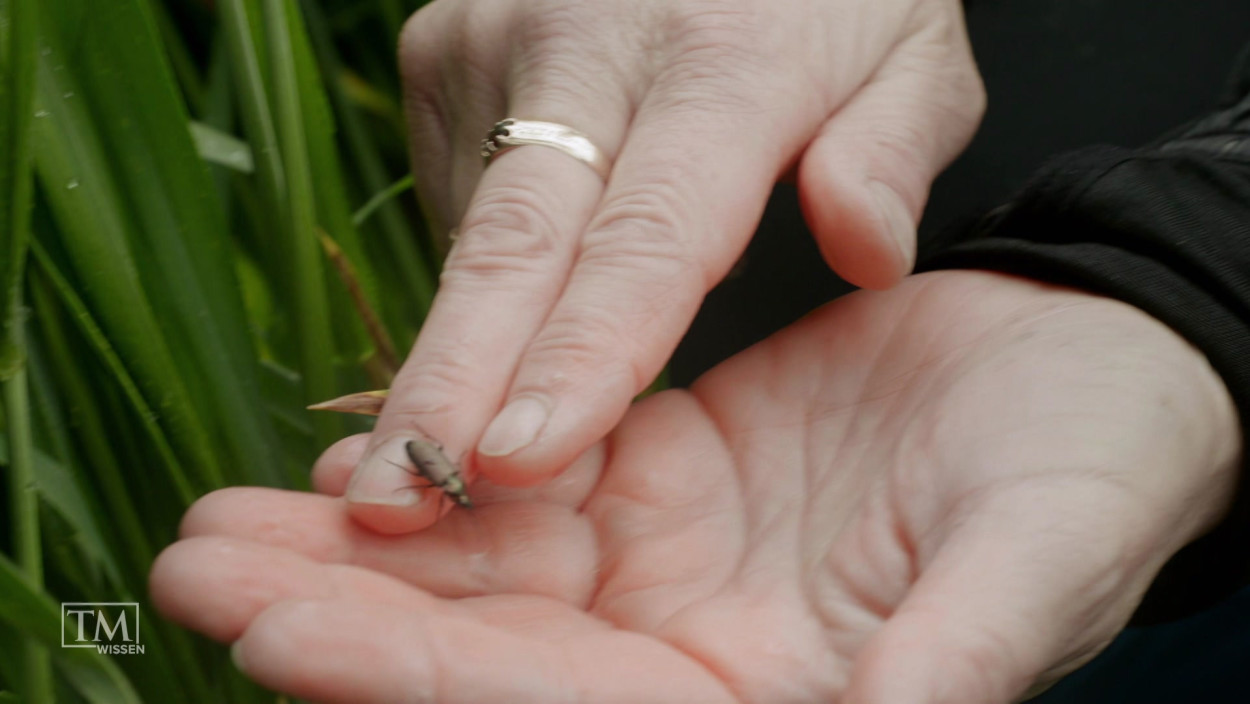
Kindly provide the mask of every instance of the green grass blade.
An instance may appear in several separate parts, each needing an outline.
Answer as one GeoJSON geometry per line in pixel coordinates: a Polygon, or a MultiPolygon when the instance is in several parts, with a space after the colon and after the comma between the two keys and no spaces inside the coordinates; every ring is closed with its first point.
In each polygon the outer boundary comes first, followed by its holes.
{"type": "Polygon", "coordinates": [[[102,704],[138,704],[142,701],[127,678],[112,660],[93,649],[59,649],[62,636],[61,614],[58,604],[27,581],[14,564],[0,555],[0,619],[48,648],[56,648],[56,667],[87,701],[102,704]]]}
{"type": "Polygon", "coordinates": [[[169,13],[167,1],[157,0],[146,0],[147,9],[159,29],[161,41],[168,62],[177,78],[182,93],[192,111],[198,114],[203,108],[205,97],[205,84],[191,53],[169,13]]]}
{"type": "MultiPolygon", "coordinates": [[[[178,502],[172,501],[169,480],[153,458],[127,452],[140,420],[113,400],[111,378],[95,370],[95,360],[79,354],[88,344],[76,335],[55,308],[55,298],[42,271],[37,266],[31,273],[31,291],[41,343],[35,347],[41,357],[31,359],[47,365],[68,414],[60,423],[74,428],[74,442],[80,449],[81,464],[74,468],[79,480],[91,486],[105,508],[100,514],[106,518],[112,552],[122,569],[123,586],[106,600],[134,601],[133,595],[145,593],[149,569],[157,548],[174,538],[179,515],[178,502]]],[[[156,701],[171,701],[179,691],[205,691],[202,657],[194,652],[188,635],[156,619],[148,620],[157,630],[148,634],[154,649],[143,661],[143,668],[134,674],[156,701]],[[160,634],[159,642],[149,636],[160,634]],[[165,665],[167,659],[177,665],[165,665]]]]}
{"type": "Polygon", "coordinates": [[[141,584],[142,572],[155,556],[153,525],[145,526],[139,507],[131,498],[129,488],[116,456],[121,447],[109,440],[110,433],[106,427],[107,416],[99,412],[101,401],[87,382],[89,367],[76,353],[80,349],[53,308],[53,295],[49,290],[45,274],[37,269],[32,272],[32,296],[41,343],[39,349],[46,351],[46,364],[55,378],[70,415],[60,421],[76,430],[74,440],[89,461],[86,474],[112,512],[110,528],[116,531],[120,540],[115,553],[129,573],[126,577],[132,586],[141,584]]]}
{"type": "Polygon", "coordinates": [[[237,87],[240,93],[239,106],[246,134],[255,154],[257,175],[263,200],[272,207],[286,201],[286,178],[266,88],[260,65],[260,58],[254,42],[245,0],[222,0],[219,4],[221,16],[221,32],[226,44],[237,87]]]}
{"type": "Polygon", "coordinates": [[[353,225],[360,226],[374,213],[385,204],[389,202],[394,198],[413,188],[414,184],[414,178],[412,174],[408,174],[374,195],[352,215],[353,225]]]}
{"type": "Polygon", "coordinates": [[[36,62],[36,5],[34,0],[1,0],[0,19],[5,29],[0,32],[0,155],[0,196],[0,278],[0,363],[0,378],[5,378],[20,366],[22,350],[13,340],[19,324],[20,292],[28,239],[32,181],[30,127],[33,114],[33,91],[36,62]]]}
{"type": "MultiPolygon", "coordinates": [[[[329,323],[329,308],[326,287],[326,273],[316,230],[316,208],[298,86],[297,72],[292,44],[291,6],[283,0],[264,0],[265,24],[274,92],[272,98],[278,126],[283,160],[288,179],[288,198],[286,205],[290,225],[286,233],[293,276],[295,306],[301,356],[301,374],[304,381],[305,398],[311,403],[333,396],[336,388],[333,364],[333,337],[329,323]]],[[[341,435],[340,419],[317,416],[312,420],[319,446],[326,447],[341,435]]]]}
{"type": "Polygon", "coordinates": [[[114,590],[124,584],[122,567],[118,559],[122,547],[112,526],[112,512],[83,472],[80,457],[74,448],[68,421],[69,414],[49,368],[46,350],[36,326],[28,339],[28,359],[27,368],[32,400],[32,418],[36,447],[35,465],[37,488],[49,511],[43,513],[45,530],[59,526],[57,536],[65,538],[59,545],[49,545],[49,537],[44,538],[53,563],[46,572],[64,577],[77,587],[76,592],[91,600],[111,600],[114,590]]]}
{"type": "MultiPolygon", "coordinates": [[[[75,106],[61,106],[63,92],[70,92],[67,72],[55,68],[53,54],[41,58],[38,113],[36,124],[36,168],[66,253],[80,286],[92,297],[89,303],[107,329],[108,336],[135,371],[145,394],[161,412],[161,420],[175,439],[180,456],[211,476],[215,466],[210,442],[168,345],[164,330],[140,281],[138,266],[126,231],[131,228],[120,191],[112,178],[106,158],[89,115],[75,106]]],[[[185,501],[194,495],[187,478],[181,476],[185,501]]]]}
{"type": "MultiPolygon", "coordinates": [[[[376,225],[385,246],[386,255],[380,258],[379,273],[386,271],[388,288],[400,305],[388,314],[386,318],[405,320],[415,330],[421,324],[433,298],[436,282],[438,267],[424,255],[410,225],[395,202],[387,202],[380,206],[376,225]]],[[[379,155],[379,150],[355,101],[348,98],[343,88],[346,74],[341,65],[326,21],[316,2],[307,1],[302,4],[306,9],[311,41],[324,73],[327,94],[337,113],[354,167],[359,176],[364,193],[377,193],[388,186],[387,170],[379,155]]],[[[402,148],[405,136],[401,132],[397,139],[402,148]]],[[[359,255],[349,249],[349,253],[356,259],[359,255]]]]}
{"type": "Polygon", "coordinates": [[[165,470],[177,487],[183,501],[189,504],[196,494],[164,430],[157,421],[158,416],[131,375],[101,327],[97,324],[88,308],[39,242],[33,242],[32,253],[41,271],[66,308],[95,353],[110,372],[134,408],[159,455],[164,460],[165,470]]]}
{"type": "MultiPolygon", "coordinates": [[[[0,288],[13,283],[8,222],[34,212],[24,291],[33,310],[25,355],[27,391],[10,387],[6,416],[31,421],[3,424],[26,439],[0,443],[0,463],[10,448],[16,473],[0,466],[27,494],[19,536],[0,524],[3,541],[24,537],[42,552],[46,588],[10,568],[20,582],[0,576],[0,690],[32,695],[21,650],[25,641],[52,642],[56,600],[141,602],[146,656],[79,662],[77,653],[52,648],[53,695],[65,702],[193,701],[270,702],[276,700],[232,670],[225,651],[151,613],[145,580],[157,551],[173,539],[187,502],[225,482],[307,484],[307,467],[340,427],[365,428],[368,421],[307,413],[304,404],[363,386],[388,338],[409,342],[424,315],[438,270],[412,203],[391,180],[408,168],[398,108],[393,33],[418,0],[0,0],[0,229],[0,288]],[[40,27],[33,50],[34,104],[15,110],[8,11],[19,5],[36,8],[40,27]],[[15,123],[31,124],[27,144],[36,177],[26,196],[13,189],[23,158],[9,160],[15,123]],[[346,288],[321,250],[321,233],[340,245],[346,288]],[[350,3],[359,21],[344,31],[320,20],[350,3]],[[369,336],[357,311],[379,310],[369,336]],[[370,200],[356,221],[351,209],[370,200]]],[[[20,298],[0,299],[0,322],[20,298]]]]}
{"type": "MultiPolygon", "coordinates": [[[[272,428],[257,411],[263,406],[255,390],[255,358],[235,277],[228,234],[208,171],[197,157],[172,75],[157,44],[155,29],[140,0],[115,0],[106,12],[93,12],[71,47],[53,46],[49,61],[62,61],[69,71],[47,71],[51,83],[82,77],[74,91],[83,98],[47,107],[48,124],[57,128],[48,136],[81,148],[74,154],[55,146],[39,165],[84,171],[81,177],[63,173],[70,181],[47,180],[47,190],[63,235],[73,238],[63,249],[73,258],[100,244],[84,242],[90,234],[65,217],[89,194],[110,225],[114,261],[129,269],[129,282],[119,283],[116,276],[89,291],[129,288],[130,301],[96,297],[87,301],[126,360],[161,357],[162,369],[131,367],[149,399],[157,388],[181,395],[155,406],[162,417],[182,422],[174,436],[198,488],[222,486],[228,473],[232,482],[279,483],[272,428]],[[134,305],[149,312],[146,320],[155,326],[145,341],[154,350],[136,350],[127,333],[113,326],[135,325],[134,305]],[[60,163],[56,158],[58,150],[72,161],[60,163]]],[[[48,0],[49,13],[83,15],[96,7],[84,0],[48,0]]],[[[73,278],[85,280],[100,273],[75,265],[73,278]]]]}
{"type": "Polygon", "coordinates": [[[250,174],[255,170],[251,147],[241,140],[204,123],[193,121],[188,124],[198,153],[205,161],[220,165],[241,173],[250,174]]]}
{"type": "MultiPolygon", "coordinates": [[[[11,518],[14,538],[14,554],[24,575],[32,586],[42,585],[44,576],[37,493],[34,476],[33,458],[34,452],[30,419],[27,377],[24,367],[3,381],[3,398],[10,453],[9,462],[10,494],[13,510],[11,518]]],[[[22,654],[24,658],[24,694],[31,702],[53,702],[53,686],[50,657],[46,647],[35,643],[28,643],[22,654]]],[[[24,349],[19,331],[15,342],[20,349],[24,349]]]]}
{"type": "Polygon", "coordinates": [[[255,193],[244,193],[238,201],[255,212],[246,229],[257,234],[244,244],[252,247],[251,253],[260,266],[273,277],[273,286],[286,292],[292,288],[291,274],[281,244],[285,239],[280,234],[287,225],[286,209],[287,193],[286,174],[270,104],[269,90],[265,80],[253,24],[260,24],[249,10],[249,0],[222,0],[218,5],[220,17],[219,31],[233,79],[233,99],[242,121],[243,133],[252,148],[255,164],[255,177],[247,185],[254,188],[255,193]]]}
{"type": "Polygon", "coordinates": [[[351,219],[349,189],[345,181],[335,136],[335,121],[321,75],[305,26],[295,4],[291,2],[288,20],[311,171],[317,176],[313,183],[318,223],[353,264],[354,270],[350,285],[344,287],[345,280],[329,271],[338,265],[332,258],[329,263],[334,266],[326,267],[337,356],[343,375],[340,379],[349,388],[359,387],[359,360],[365,360],[365,366],[373,365],[383,349],[393,348],[389,332],[370,325],[374,321],[362,319],[358,314],[362,302],[372,311],[378,311],[383,300],[373,262],[367,256],[364,241],[351,219]]]}
{"type": "MultiPolygon", "coordinates": [[[[91,508],[92,503],[71,470],[56,459],[34,448],[29,459],[32,486],[49,508],[56,512],[75,533],[75,541],[82,556],[101,569],[108,580],[113,584],[121,584],[120,570],[97,519],[98,513],[91,508]]],[[[22,453],[11,454],[8,441],[0,443],[0,463],[9,464],[22,453]]]]}
{"type": "MultiPolygon", "coordinates": [[[[5,0],[0,3],[0,18],[6,27],[0,38],[0,146],[11,156],[0,167],[0,329],[0,371],[9,455],[8,472],[13,554],[26,579],[36,588],[44,581],[43,548],[33,461],[34,451],[27,376],[25,367],[26,351],[21,291],[27,256],[32,186],[30,128],[32,117],[37,24],[35,3],[31,0],[5,0]]],[[[24,696],[34,703],[53,702],[54,693],[50,655],[45,646],[27,642],[21,652],[24,696]]]]}
{"type": "MultiPolygon", "coordinates": [[[[116,156],[117,174],[128,193],[144,195],[130,200],[136,223],[136,251],[145,253],[140,269],[182,373],[196,396],[192,399],[210,425],[215,446],[225,449],[214,458],[236,481],[278,483],[272,429],[264,422],[256,389],[255,351],[251,344],[234,271],[229,237],[207,167],[198,161],[186,125],[189,117],[181,104],[172,73],[163,60],[153,22],[142,0],[111,0],[109,13],[94,13],[86,61],[79,63],[89,78],[97,115],[116,156]]],[[[219,475],[220,471],[203,474],[206,479],[219,475]]]]}

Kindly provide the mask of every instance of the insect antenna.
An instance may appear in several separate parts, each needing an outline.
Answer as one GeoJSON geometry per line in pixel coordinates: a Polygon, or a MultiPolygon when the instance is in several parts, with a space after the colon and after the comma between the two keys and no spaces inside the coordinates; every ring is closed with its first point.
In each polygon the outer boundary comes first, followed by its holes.
{"type": "Polygon", "coordinates": [[[384,458],[386,462],[406,472],[415,476],[421,476],[419,472],[413,470],[408,467],[384,458]]]}

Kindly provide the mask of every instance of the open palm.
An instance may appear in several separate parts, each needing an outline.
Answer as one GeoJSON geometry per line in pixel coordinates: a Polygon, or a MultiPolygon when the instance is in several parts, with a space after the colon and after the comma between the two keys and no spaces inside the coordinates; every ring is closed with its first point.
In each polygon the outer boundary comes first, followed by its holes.
{"type": "MultiPolygon", "coordinates": [[[[454,509],[430,529],[408,536],[375,535],[350,521],[341,497],[235,488],[207,496],[187,514],[182,541],[165,551],[153,571],[153,597],[168,616],[236,646],[243,670],[270,687],[320,701],[490,703],[917,702],[1006,703],[1032,684],[1087,659],[1115,635],[1166,558],[1216,520],[1231,489],[1238,437],[1232,401],[1202,357],[1166,328],[1131,307],[1088,295],[988,273],[946,272],[915,277],[889,292],[858,293],[834,303],[707,373],[691,390],[666,392],[637,404],[616,431],[552,482],[529,490],[474,484],[476,509],[454,509]]],[[[341,492],[362,442],[344,444],[319,470],[318,484],[329,494],[341,492]]]]}

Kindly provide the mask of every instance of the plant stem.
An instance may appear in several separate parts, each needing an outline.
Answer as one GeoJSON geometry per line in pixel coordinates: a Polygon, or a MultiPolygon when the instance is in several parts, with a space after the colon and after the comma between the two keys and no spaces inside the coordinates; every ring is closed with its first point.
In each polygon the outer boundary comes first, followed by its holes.
{"type": "Polygon", "coordinates": [[[257,51],[252,39],[248,14],[243,0],[224,0],[219,5],[221,16],[221,31],[225,39],[230,62],[235,71],[240,93],[239,107],[243,120],[245,131],[252,146],[255,165],[263,200],[271,207],[275,207],[286,199],[286,180],[257,51]]]}
{"type": "MultiPolygon", "coordinates": [[[[29,409],[22,289],[28,249],[32,182],[30,126],[33,108],[37,22],[34,0],[12,0],[1,6],[7,31],[0,43],[0,65],[7,75],[0,77],[0,146],[7,154],[8,163],[0,166],[0,305],[0,374],[10,455],[9,470],[13,554],[28,583],[37,590],[44,585],[38,497],[33,479],[33,440],[29,409]]],[[[53,685],[50,655],[46,647],[31,640],[23,644],[21,652],[26,700],[39,704],[53,702],[53,685]]]]}
{"type": "Polygon", "coordinates": [[[360,281],[353,264],[335,241],[326,232],[321,232],[320,236],[323,248],[328,259],[339,275],[375,348],[374,356],[381,362],[386,374],[385,385],[388,386],[399,369],[400,361],[394,345],[376,312],[361,289],[360,281]]]}
{"type": "MultiPolygon", "coordinates": [[[[361,117],[357,106],[344,95],[342,80],[344,72],[334,48],[334,42],[318,4],[306,0],[303,4],[307,9],[309,32],[314,49],[323,68],[327,93],[336,110],[336,115],[363,187],[368,192],[382,193],[387,186],[386,171],[379,156],[379,151],[361,117]]],[[[420,317],[410,321],[419,326],[433,299],[438,273],[438,265],[430,261],[417,244],[413,232],[396,203],[390,202],[392,197],[412,187],[410,180],[398,192],[386,194],[382,201],[375,203],[377,195],[352,217],[357,227],[372,213],[371,208],[378,208],[378,225],[394,262],[392,267],[403,273],[402,280],[406,284],[399,295],[406,297],[410,316],[413,311],[420,311],[420,317]]],[[[405,180],[401,180],[389,187],[394,188],[405,180]]]]}
{"type": "MultiPolygon", "coordinates": [[[[33,478],[33,440],[30,420],[27,375],[24,365],[2,382],[3,398],[10,456],[9,474],[12,511],[13,551],[16,562],[31,585],[41,589],[43,582],[43,568],[37,495],[33,478]]],[[[25,644],[24,653],[25,690],[26,700],[38,704],[53,701],[53,689],[50,657],[46,646],[30,641],[25,644]]],[[[24,348],[24,338],[19,321],[9,330],[19,348],[24,348]]]]}
{"type": "MultiPolygon", "coordinates": [[[[273,91],[272,96],[283,162],[287,176],[286,223],[287,246],[292,270],[299,347],[306,400],[311,403],[334,394],[335,384],[332,362],[334,351],[322,254],[316,230],[316,209],[309,165],[308,150],[297,88],[296,68],[291,39],[292,23],[288,15],[290,8],[285,0],[264,0],[264,16],[273,91]]],[[[320,447],[326,447],[340,435],[340,422],[318,415],[313,420],[316,439],[320,447]]]]}
{"type": "Polygon", "coordinates": [[[408,174],[374,195],[352,215],[353,224],[359,227],[376,211],[392,199],[412,188],[414,184],[414,178],[412,174],[408,174]]]}

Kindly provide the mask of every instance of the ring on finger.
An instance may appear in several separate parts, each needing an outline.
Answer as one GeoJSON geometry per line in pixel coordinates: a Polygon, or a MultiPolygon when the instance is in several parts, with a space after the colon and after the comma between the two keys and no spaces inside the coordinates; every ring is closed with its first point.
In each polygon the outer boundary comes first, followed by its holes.
{"type": "Polygon", "coordinates": [[[545,146],[556,149],[584,163],[594,170],[603,180],[607,180],[611,166],[605,154],[584,134],[568,126],[557,123],[508,118],[495,124],[481,143],[481,154],[487,166],[496,155],[514,148],[529,145],[545,146]]]}

